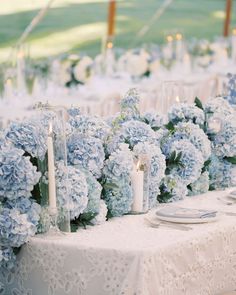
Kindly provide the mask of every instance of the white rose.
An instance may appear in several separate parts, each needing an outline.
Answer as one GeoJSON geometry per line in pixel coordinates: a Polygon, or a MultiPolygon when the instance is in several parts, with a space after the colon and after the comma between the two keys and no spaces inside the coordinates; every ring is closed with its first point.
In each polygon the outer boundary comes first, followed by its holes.
{"type": "Polygon", "coordinates": [[[93,60],[90,57],[86,56],[82,58],[75,67],[74,70],[74,74],[76,79],[82,82],[86,82],[90,76],[91,74],[91,69],[93,64],[93,60]]]}

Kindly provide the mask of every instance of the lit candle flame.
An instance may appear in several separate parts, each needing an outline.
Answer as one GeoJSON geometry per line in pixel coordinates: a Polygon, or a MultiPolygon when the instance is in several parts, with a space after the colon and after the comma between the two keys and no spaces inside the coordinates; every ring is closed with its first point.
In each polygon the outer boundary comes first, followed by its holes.
{"type": "Polygon", "coordinates": [[[107,48],[110,49],[114,48],[113,47],[113,43],[112,42],[108,42],[107,44],[107,48]]]}
{"type": "Polygon", "coordinates": [[[12,82],[10,78],[9,77],[6,81],[6,83],[9,87],[12,83],[12,82]]]}
{"type": "Polygon", "coordinates": [[[140,169],[141,163],[139,159],[136,166],[137,171],[141,170],[140,169]]]}
{"type": "Polygon", "coordinates": [[[18,52],[17,56],[20,60],[21,59],[24,57],[24,52],[22,50],[18,52]]]}
{"type": "Polygon", "coordinates": [[[183,37],[181,33],[177,33],[176,36],[176,40],[182,40],[183,37]]]}
{"type": "Polygon", "coordinates": [[[166,37],[166,38],[168,42],[172,42],[173,40],[173,36],[169,35],[166,37]]]}
{"type": "Polygon", "coordinates": [[[235,37],[236,35],[236,29],[235,27],[232,31],[232,33],[235,37]]]}
{"type": "Polygon", "coordinates": [[[179,96],[176,96],[176,102],[179,103],[180,101],[180,100],[179,96]]]}

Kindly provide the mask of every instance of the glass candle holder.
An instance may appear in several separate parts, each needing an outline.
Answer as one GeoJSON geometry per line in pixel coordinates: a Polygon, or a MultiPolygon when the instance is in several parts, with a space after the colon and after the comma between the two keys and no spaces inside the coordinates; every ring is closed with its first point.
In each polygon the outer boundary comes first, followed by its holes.
{"type": "Polygon", "coordinates": [[[56,229],[56,226],[60,228],[64,231],[70,231],[69,201],[68,192],[68,180],[67,157],[66,134],[66,120],[67,112],[65,107],[44,105],[45,106],[41,106],[41,111],[45,113],[46,120],[48,123],[49,128],[47,138],[47,156],[44,161],[40,162],[39,165],[40,170],[43,176],[40,183],[41,203],[44,206],[48,206],[51,224],[50,228],[56,229]],[[66,195],[62,198],[67,201],[62,205],[58,198],[62,193],[66,195]],[[63,187],[61,187],[61,182],[63,182],[63,187]]]}

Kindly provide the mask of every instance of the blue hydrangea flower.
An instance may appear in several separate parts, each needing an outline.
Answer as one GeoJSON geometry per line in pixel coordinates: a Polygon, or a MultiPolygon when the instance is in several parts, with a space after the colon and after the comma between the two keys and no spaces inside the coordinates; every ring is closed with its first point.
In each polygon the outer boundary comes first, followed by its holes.
{"type": "Polygon", "coordinates": [[[181,153],[181,157],[180,160],[182,165],[172,168],[170,173],[177,179],[181,180],[186,186],[194,182],[200,177],[202,168],[204,164],[204,160],[201,153],[192,143],[185,139],[177,141],[175,141],[171,146],[170,150],[170,154],[175,151],[177,155],[178,154],[181,153]]]}
{"type": "MultiPolygon", "coordinates": [[[[172,175],[167,175],[163,180],[161,188],[162,192],[163,193],[169,195],[168,199],[166,201],[166,199],[162,201],[168,202],[172,202],[184,199],[187,195],[188,191],[187,187],[181,180],[177,178],[172,175]]],[[[157,198],[160,200],[160,197],[157,198]]]]}
{"type": "Polygon", "coordinates": [[[131,184],[131,174],[133,167],[133,158],[131,152],[126,144],[121,144],[117,150],[110,155],[109,159],[105,161],[103,172],[103,197],[106,203],[107,207],[109,211],[112,216],[122,216],[130,211],[133,199],[133,194],[131,184]]]}
{"type": "Polygon", "coordinates": [[[132,120],[123,124],[121,128],[116,132],[114,136],[112,136],[108,142],[107,147],[108,152],[110,153],[116,150],[120,143],[125,143],[129,144],[129,145],[132,150],[134,146],[140,142],[153,142],[156,140],[156,136],[154,131],[152,130],[150,126],[142,122],[136,121],[137,120],[132,120]]]}
{"type": "Polygon", "coordinates": [[[41,206],[35,202],[32,198],[19,197],[19,198],[12,200],[7,200],[3,206],[9,209],[17,209],[20,213],[21,214],[26,214],[27,216],[28,221],[30,221],[33,225],[37,226],[39,222],[41,210],[41,206]]]}
{"type": "Polygon", "coordinates": [[[168,117],[170,121],[174,124],[176,124],[180,122],[191,122],[200,126],[204,126],[205,116],[204,111],[192,104],[183,103],[179,103],[172,106],[168,114],[168,117]]]}
{"type": "Polygon", "coordinates": [[[209,174],[206,170],[205,172],[201,174],[201,175],[195,182],[190,185],[191,189],[190,191],[189,189],[189,195],[191,196],[201,194],[208,192],[210,184],[209,174]]]}
{"type": "Polygon", "coordinates": [[[105,222],[106,220],[107,213],[108,211],[106,204],[104,201],[105,200],[100,200],[99,205],[99,214],[95,216],[96,217],[91,220],[91,223],[95,225],[99,225],[105,222]]]}
{"type": "Polygon", "coordinates": [[[174,132],[163,138],[161,142],[161,148],[165,155],[169,155],[171,147],[173,142],[183,139],[189,140],[202,154],[204,161],[208,159],[211,154],[211,144],[207,136],[204,132],[199,126],[194,124],[190,122],[185,123],[179,122],[175,127],[175,128],[174,132]]]}
{"type": "Polygon", "coordinates": [[[221,116],[226,116],[234,113],[234,109],[233,108],[229,103],[228,101],[221,97],[216,97],[216,98],[209,100],[204,106],[204,111],[206,114],[210,114],[217,113],[221,114],[221,116]]]}
{"type": "Polygon", "coordinates": [[[82,133],[89,136],[97,138],[103,141],[105,141],[108,136],[110,129],[109,125],[101,118],[94,116],[95,117],[90,116],[78,115],[79,116],[74,116],[69,119],[69,122],[72,127],[78,132],[82,133]]]}
{"type": "Polygon", "coordinates": [[[19,196],[30,197],[32,191],[35,184],[37,184],[41,175],[37,170],[35,166],[34,167],[30,161],[30,158],[23,156],[24,151],[8,145],[0,149],[0,200],[6,199],[15,199],[19,197],[19,196]]]}
{"type": "Polygon", "coordinates": [[[6,132],[6,138],[13,143],[15,147],[19,148],[29,153],[32,157],[36,157],[43,161],[47,150],[47,135],[46,131],[37,121],[31,120],[27,120],[23,122],[13,122],[9,127],[6,132]]]}
{"type": "Polygon", "coordinates": [[[232,157],[236,156],[236,116],[235,118],[236,113],[233,115],[228,116],[222,120],[221,126],[221,130],[215,135],[212,144],[213,150],[216,155],[220,157],[232,157]]]}
{"type": "MultiPolygon", "coordinates": [[[[8,247],[0,246],[0,269],[5,269],[3,268],[12,269],[13,267],[15,262],[15,258],[16,258],[12,248],[10,247],[8,247]]],[[[1,289],[1,282],[0,284],[0,291],[1,289]]]]}
{"type": "Polygon", "coordinates": [[[146,165],[148,166],[148,170],[147,173],[148,173],[146,182],[148,183],[149,189],[148,187],[149,195],[149,208],[151,208],[155,206],[157,202],[157,195],[158,197],[160,191],[159,188],[162,181],[165,175],[166,165],[165,157],[162,153],[159,147],[153,144],[145,143],[140,143],[135,146],[133,151],[135,156],[141,160],[144,156],[146,159],[146,165]]]}
{"type": "Polygon", "coordinates": [[[21,214],[19,210],[17,209],[13,209],[3,208],[0,212],[0,244],[5,246],[18,247],[19,247],[28,241],[30,237],[34,236],[37,230],[37,227],[28,219],[28,215],[26,214],[21,214]]]}
{"type": "Polygon", "coordinates": [[[87,206],[88,202],[88,189],[85,175],[78,169],[76,167],[70,166],[64,167],[64,163],[60,162],[57,164],[56,175],[57,193],[57,197],[58,205],[62,208],[67,208],[69,211],[71,220],[78,218],[80,214],[84,211],[87,206]]]}
{"type": "Polygon", "coordinates": [[[232,164],[225,160],[221,159],[219,159],[216,155],[212,154],[211,158],[211,162],[209,168],[210,183],[211,189],[219,189],[236,186],[236,165],[232,164]]]}
{"type": "Polygon", "coordinates": [[[124,112],[138,113],[138,107],[140,100],[139,94],[138,92],[134,87],[127,92],[120,102],[121,111],[124,112]]]}
{"type": "Polygon", "coordinates": [[[154,111],[149,111],[143,114],[142,119],[146,124],[150,125],[151,128],[156,131],[157,130],[167,123],[167,118],[164,116],[159,114],[154,111]]]}
{"type": "Polygon", "coordinates": [[[234,74],[230,74],[230,72],[227,76],[228,78],[227,91],[227,95],[224,97],[230,104],[235,105],[236,105],[236,75],[234,74]]]}
{"type": "Polygon", "coordinates": [[[84,213],[90,212],[95,214],[99,213],[100,207],[101,196],[102,188],[101,184],[97,181],[95,177],[89,172],[84,171],[87,183],[88,189],[88,203],[86,208],[84,211],[84,213]]]}
{"type": "Polygon", "coordinates": [[[101,178],[101,170],[102,170],[105,157],[104,149],[101,140],[96,138],[79,133],[74,132],[69,138],[67,146],[68,148],[68,160],[71,165],[78,165],[85,169],[89,170],[96,178],[101,178]]]}
{"type": "Polygon", "coordinates": [[[77,107],[72,107],[67,110],[68,114],[72,117],[75,117],[81,115],[81,112],[79,108],[77,107]]]}
{"type": "Polygon", "coordinates": [[[5,137],[3,133],[3,132],[0,131],[0,149],[6,144],[5,137]]]}

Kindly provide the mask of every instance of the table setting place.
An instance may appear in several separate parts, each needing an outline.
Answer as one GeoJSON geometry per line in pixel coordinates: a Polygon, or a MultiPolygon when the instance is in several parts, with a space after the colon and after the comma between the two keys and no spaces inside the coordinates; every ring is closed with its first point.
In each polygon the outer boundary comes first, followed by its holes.
{"type": "Polygon", "coordinates": [[[216,198],[217,202],[219,203],[217,209],[203,208],[191,208],[179,206],[176,206],[176,204],[162,204],[158,209],[153,212],[149,213],[144,219],[146,225],[153,228],[164,228],[177,230],[184,231],[190,231],[194,228],[193,225],[208,223],[216,222],[222,219],[226,216],[236,217],[236,210],[228,211],[228,207],[235,209],[236,201],[236,190],[231,190],[222,196],[216,198]]]}

